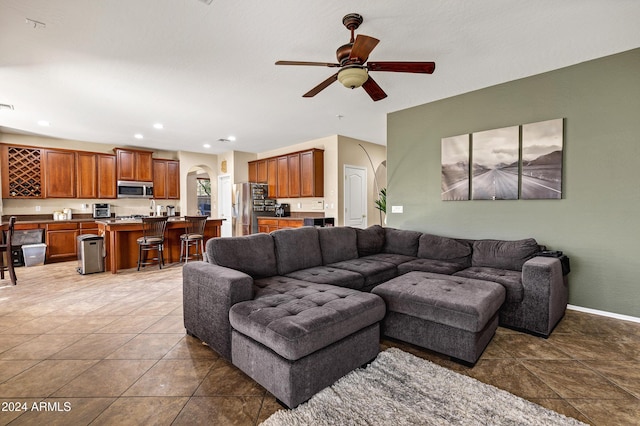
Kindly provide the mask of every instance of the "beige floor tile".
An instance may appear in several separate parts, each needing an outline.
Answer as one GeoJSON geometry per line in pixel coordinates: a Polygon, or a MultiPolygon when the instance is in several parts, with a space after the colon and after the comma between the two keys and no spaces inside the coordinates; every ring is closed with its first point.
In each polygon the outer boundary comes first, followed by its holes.
{"type": "Polygon", "coordinates": [[[481,381],[492,385],[526,399],[535,398],[559,398],[559,395],[541,380],[530,372],[517,360],[512,359],[508,360],[481,359],[473,368],[468,371],[468,375],[481,381]]]}
{"type": "Polygon", "coordinates": [[[39,362],[39,360],[0,360],[0,383],[4,382],[9,379],[33,366],[39,362]]]}
{"type": "Polygon", "coordinates": [[[18,398],[20,399],[15,398],[0,398],[0,404],[4,404],[5,409],[0,411],[0,425],[9,425],[13,421],[29,412],[34,403],[38,403],[44,398],[18,398]]]}
{"type": "Polygon", "coordinates": [[[184,322],[182,317],[167,315],[158,320],[158,321],[146,329],[145,328],[144,333],[179,333],[183,334],[186,333],[184,326],[184,322]]]}
{"type": "Polygon", "coordinates": [[[46,397],[50,395],[55,391],[98,362],[95,360],[46,360],[39,363],[27,370],[13,377],[0,385],[0,394],[4,397],[13,397],[17,398],[32,397],[46,397]]]}
{"type": "Polygon", "coordinates": [[[34,338],[12,348],[0,354],[0,359],[45,359],[59,351],[71,345],[87,335],[81,334],[63,334],[59,335],[47,334],[39,335],[34,338]]]}
{"type": "Polygon", "coordinates": [[[117,397],[121,395],[155,364],[156,360],[102,360],[92,366],[55,392],[52,396],[61,397],[117,397]]]}
{"type": "Polygon", "coordinates": [[[556,392],[563,398],[570,399],[600,398],[613,399],[627,399],[630,395],[600,374],[588,368],[579,361],[545,360],[541,361],[533,360],[524,360],[523,365],[536,376],[556,392]]]}
{"type": "Polygon", "coordinates": [[[183,426],[202,425],[206,424],[213,425],[255,425],[257,421],[263,397],[193,397],[189,401],[174,422],[174,426],[185,425],[183,426]]]}
{"type": "Polygon", "coordinates": [[[47,398],[32,405],[31,411],[23,414],[18,419],[11,423],[12,426],[18,426],[23,425],[27,426],[36,425],[58,426],[79,425],[88,425],[106,409],[110,405],[115,401],[115,398],[47,398]]]}
{"type": "Polygon", "coordinates": [[[220,358],[217,353],[197,339],[187,335],[186,335],[165,355],[164,359],[210,359],[214,360],[220,358]]]}
{"type": "Polygon", "coordinates": [[[125,392],[123,396],[192,396],[204,378],[209,372],[216,360],[203,360],[174,359],[170,360],[160,360],[150,369],[125,392]]]}
{"type": "Polygon", "coordinates": [[[38,336],[35,335],[11,334],[0,334],[0,354],[8,350],[35,338],[38,336]]]}
{"type": "Polygon", "coordinates": [[[120,397],[97,417],[92,426],[111,425],[143,425],[147,426],[164,425],[171,425],[174,420],[178,415],[188,401],[187,397],[120,397]]]}
{"type": "Polygon", "coordinates": [[[77,342],[54,354],[49,357],[51,359],[102,359],[115,351],[122,346],[136,337],[136,334],[90,334],[77,341],[77,342]]]}
{"type": "Polygon", "coordinates": [[[195,392],[195,396],[263,396],[266,392],[264,388],[254,381],[241,371],[220,357],[212,367],[209,373],[195,392]]]}
{"type": "Polygon", "coordinates": [[[546,339],[539,337],[518,333],[520,334],[498,334],[494,337],[493,342],[509,354],[514,358],[523,359],[571,359],[571,357],[556,347],[546,339]]]}
{"type": "Polygon", "coordinates": [[[583,413],[589,419],[589,423],[597,426],[624,425],[636,425],[640,424],[640,405],[637,399],[617,399],[613,400],[607,399],[592,400],[586,399],[582,400],[570,400],[570,403],[583,413]]]}
{"type": "Polygon", "coordinates": [[[96,331],[96,333],[140,333],[162,318],[162,316],[138,316],[128,315],[112,322],[96,331]]]}
{"type": "Polygon", "coordinates": [[[628,392],[632,393],[635,397],[640,399],[640,362],[633,360],[635,361],[584,361],[585,365],[591,367],[628,392]]]}
{"type": "Polygon", "coordinates": [[[120,318],[119,316],[91,316],[85,315],[83,316],[76,316],[69,322],[59,326],[47,332],[50,334],[74,334],[79,333],[88,334],[93,333],[120,318]]]}
{"type": "Polygon", "coordinates": [[[109,359],[160,359],[166,355],[184,336],[180,334],[140,334],[122,346],[106,358],[109,359]]]}

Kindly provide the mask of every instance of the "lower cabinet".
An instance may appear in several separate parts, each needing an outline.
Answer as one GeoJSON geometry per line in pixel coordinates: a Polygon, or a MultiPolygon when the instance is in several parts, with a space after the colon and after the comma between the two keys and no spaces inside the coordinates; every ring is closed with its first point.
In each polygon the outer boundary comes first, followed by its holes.
{"type": "Polygon", "coordinates": [[[45,225],[46,233],[46,259],[48,263],[63,261],[73,260],[77,259],[77,237],[80,231],[78,223],[68,222],[62,223],[50,223],[45,225]]]}
{"type": "Polygon", "coordinates": [[[276,230],[280,229],[291,228],[298,228],[304,226],[304,219],[274,218],[258,218],[258,232],[263,233],[269,233],[276,230]]]}

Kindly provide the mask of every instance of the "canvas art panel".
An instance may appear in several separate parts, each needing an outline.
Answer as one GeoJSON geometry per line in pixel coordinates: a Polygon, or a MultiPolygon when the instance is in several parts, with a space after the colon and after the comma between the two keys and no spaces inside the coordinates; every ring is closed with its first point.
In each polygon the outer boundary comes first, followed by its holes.
{"type": "Polygon", "coordinates": [[[563,134],[563,119],[556,119],[546,121],[522,125],[522,160],[521,199],[561,199],[562,195],[563,134]]]}
{"type": "Polygon", "coordinates": [[[472,199],[477,200],[509,200],[518,198],[519,168],[519,126],[510,127],[472,133],[472,199]]]}
{"type": "Polygon", "coordinates": [[[444,138],[441,141],[441,199],[445,201],[469,200],[469,160],[470,138],[469,134],[444,138]]]}

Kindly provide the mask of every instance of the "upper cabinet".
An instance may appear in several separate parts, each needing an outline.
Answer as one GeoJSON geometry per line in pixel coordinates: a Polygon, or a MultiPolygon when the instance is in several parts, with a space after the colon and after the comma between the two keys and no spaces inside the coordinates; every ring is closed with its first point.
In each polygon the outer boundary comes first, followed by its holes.
{"type": "Polygon", "coordinates": [[[117,163],[115,155],[105,154],[97,154],[97,191],[98,198],[117,198],[117,163]]]}
{"type": "Polygon", "coordinates": [[[76,152],[45,149],[44,154],[45,184],[45,198],[76,198],[76,152]]]}
{"type": "Polygon", "coordinates": [[[0,145],[0,149],[2,178],[2,198],[43,198],[43,171],[42,150],[38,148],[3,145],[0,145]]]}
{"type": "Polygon", "coordinates": [[[77,196],[80,198],[98,198],[98,189],[97,170],[98,166],[97,161],[97,155],[89,152],[77,152],[77,196]]]}
{"type": "Polygon", "coordinates": [[[249,171],[249,181],[268,184],[268,196],[272,198],[324,197],[324,151],[319,149],[312,149],[306,151],[296,152],[281,156],[268,158],[254,161],[248,163],[249,171]]]}
{"type": "Polygon", "coordinates": [[[154,199],[179,199],[179,192],[180,176],[179,161],[170,160],[154,159],[153,164],[154,199]]]}
{"type": "Polygon", "coordinates": [[[130,181],[145,181],[149,182],[153,180],[153,175],[152,152],[148,151],[128,150],[116,148],[115,150],[117,157],[117,180],[130,181]]]}

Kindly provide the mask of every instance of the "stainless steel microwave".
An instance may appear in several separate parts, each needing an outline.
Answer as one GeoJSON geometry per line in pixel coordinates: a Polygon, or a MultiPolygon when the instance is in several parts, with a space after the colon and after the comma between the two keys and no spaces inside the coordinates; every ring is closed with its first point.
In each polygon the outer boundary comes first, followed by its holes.
{"type": "Polygon", "coordinates": [[[153,198],[153,182],[127,181],[117,181],[117,198],[153,198]]]}

